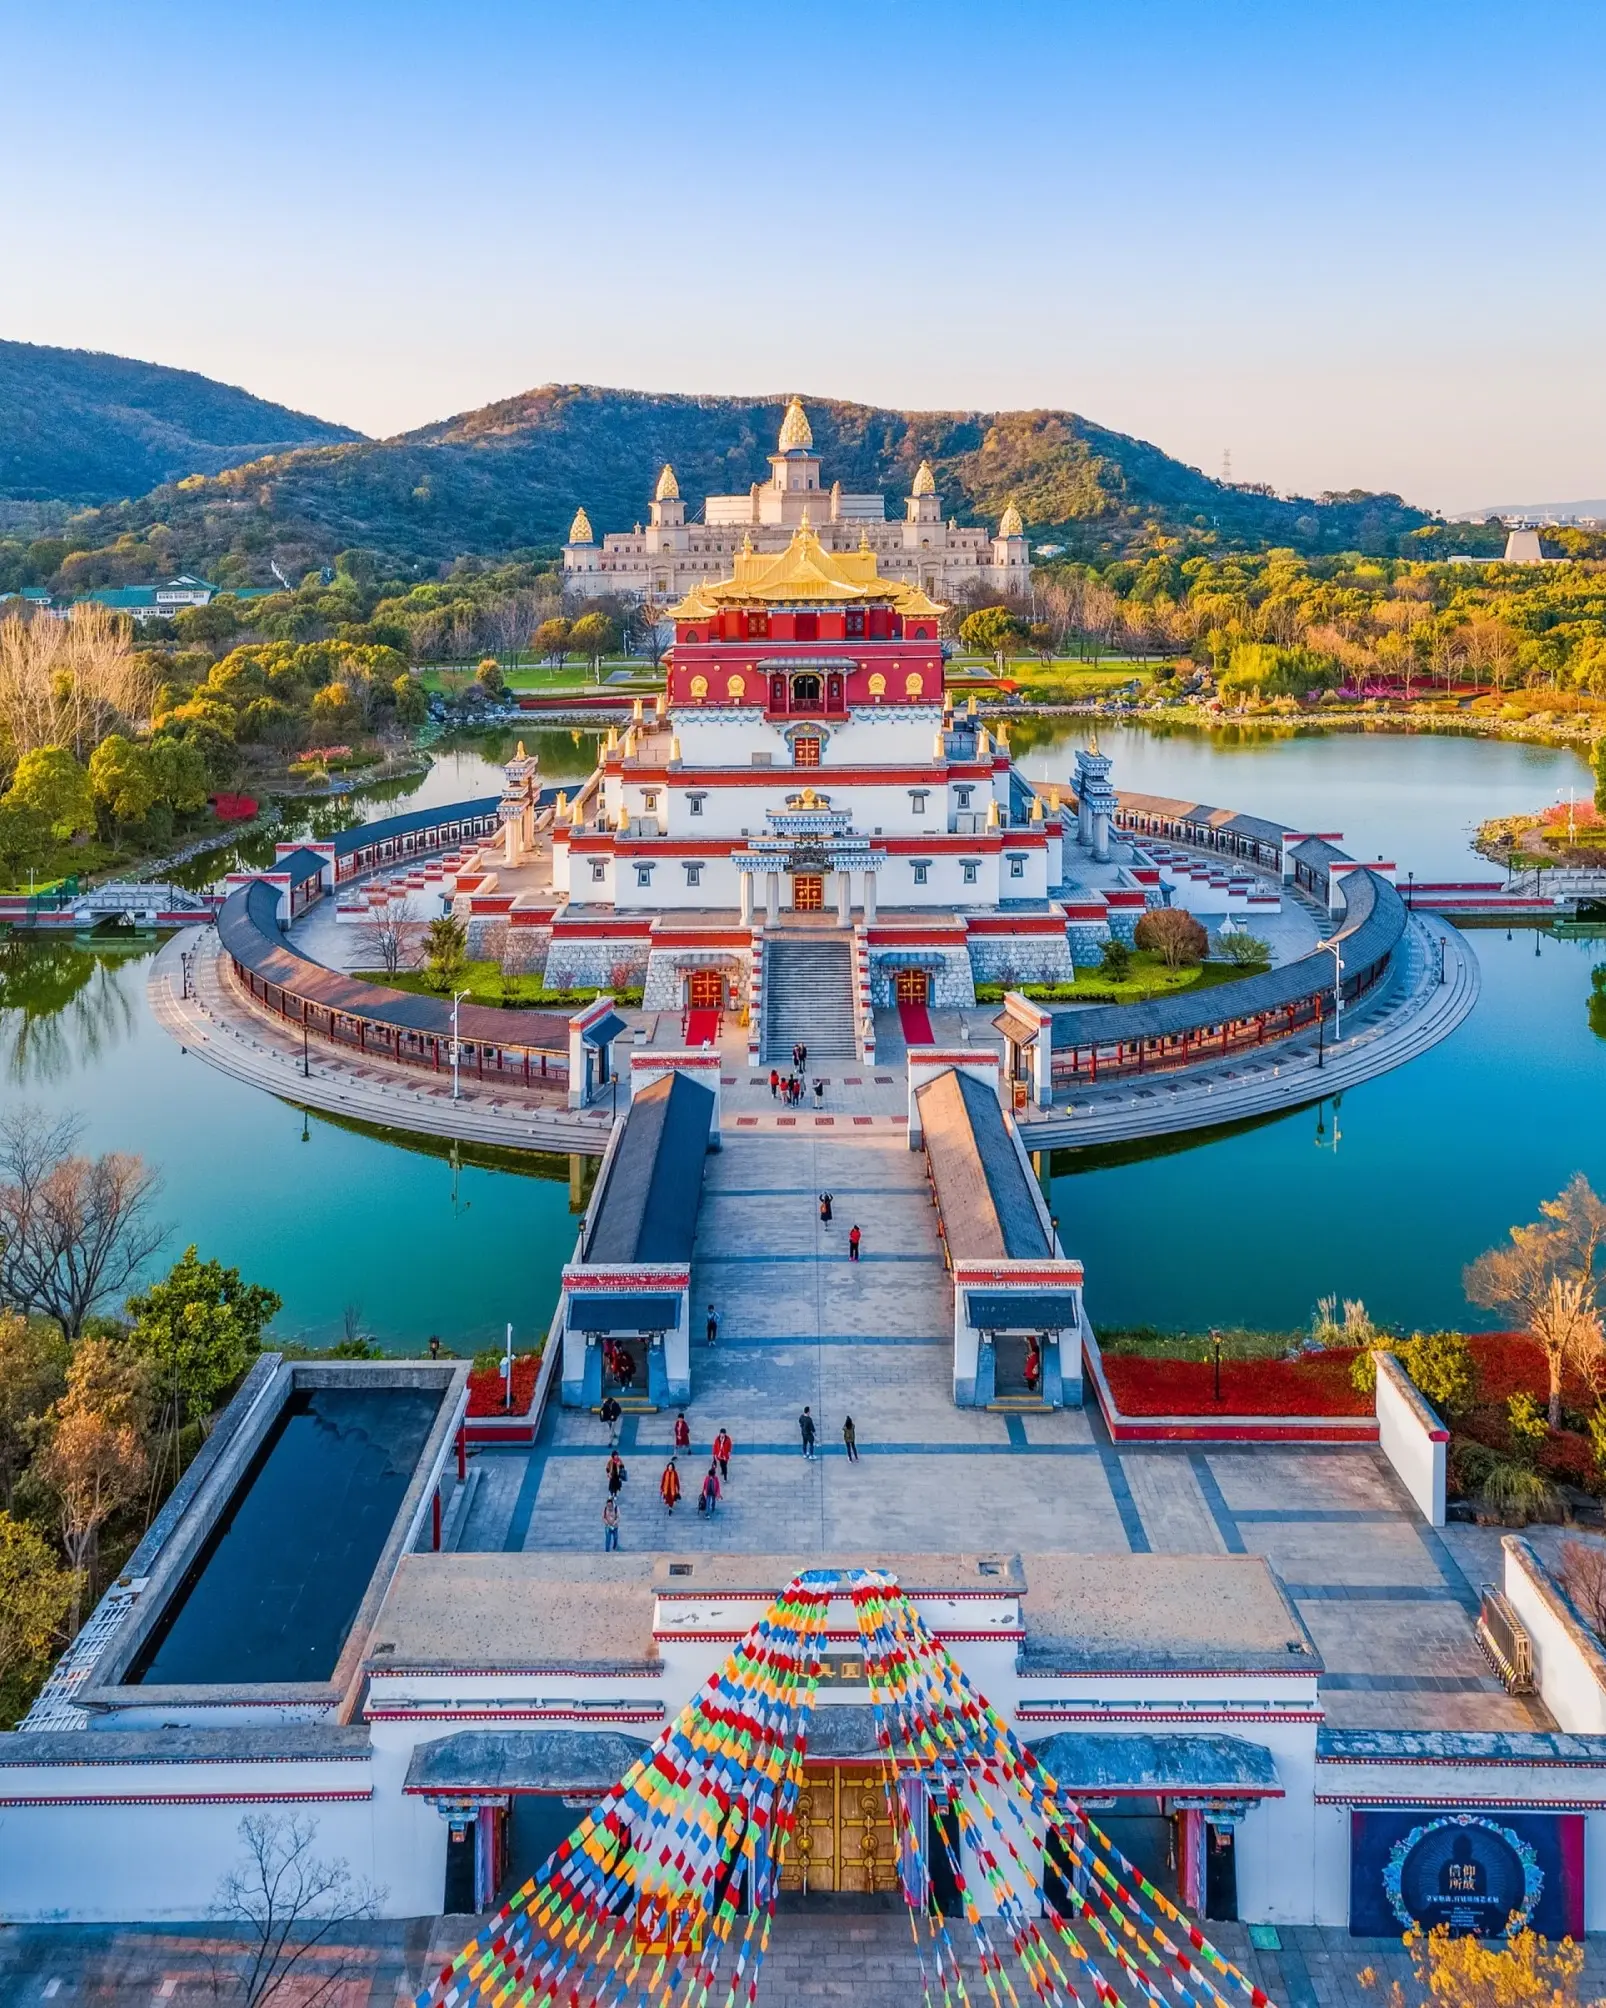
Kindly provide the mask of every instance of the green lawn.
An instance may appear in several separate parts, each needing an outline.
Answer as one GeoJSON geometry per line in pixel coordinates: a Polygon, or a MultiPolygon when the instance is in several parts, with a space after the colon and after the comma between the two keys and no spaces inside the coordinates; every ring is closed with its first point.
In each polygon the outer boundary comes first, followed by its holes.
{"type": "MultiPolygon", "coordinates": [[[[1209,989],[1259,972],[1230,964],[1211,962],[1172,971],[1165,968],[1162,958],[1152,951],[1134,951],[1129,978],[1120,982],[1111,981],[1099,968],[1078,968],[1074,984],[1025,984],[1014,986],[1032,1001],[1054,1003],[1134,1003],[1187,990],[1209,989]]],[[[977,984],[976,993],[979,1002],[1002,1002],[1004,984],[977,984]]]]}
{"type": "MultiPolygon", "coordinates": [[[[544,660],[522,658],[511,664],[499,658],[508,689],[521,693],[561,693],[604,689],[629,696],[658,690],[664,683],[662,668],[655,671],[650,662],[640,658],[610,658],[602,661],[600,685],[585,660],[572,657],[560,668],[544,660]],[[630,684],[609,683],[610,676],[619,669],[631,672],[630,684]]],[[[449,698],[461,695],[475,680],[477,664],[427,666],[417,673],[426,690],[449,698]]]]}
{"type": "MultiPolygon", "coordinates": [[[[558,1008],[574,1011],[592,1002],[601,991],[594,988],[575,990],[548,990],[533,976],[506,976],[496,961],[469,961],[456,981],[455,990],[469,992],[465,1001],[500,1008],[558,1008]]],[[[440,987],[425,970],[404,970],[392,975],[378,969],[352,972],[361,979],[413,994],[438,996],[449,999],[451,992],[440,987]]],[[[639,1004],[641,995],[640,988],[608,991],[622,1004],[639,1004]]]]}

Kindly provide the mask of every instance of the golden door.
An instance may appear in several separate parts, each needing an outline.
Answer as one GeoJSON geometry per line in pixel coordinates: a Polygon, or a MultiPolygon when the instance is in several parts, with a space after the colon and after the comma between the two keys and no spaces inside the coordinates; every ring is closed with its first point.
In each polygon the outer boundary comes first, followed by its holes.
{"type": "Polygon", "coordinates": [[[895,1891],[899,1886],[897,1843],[888,1808],[887,1789],[880,1771],[872,1767],[844,1766],[808,1770],[798,1797],[795,1828],[781,1869],[780,1884],[782,1891],[857,1893],[895,1891]]]}
{"type": "Polygon", "coordinates": [[[822,873],[796,873],[793,882],[793,909],[802,912],[818,912],[824,909],[824,882],[822,873]]]}

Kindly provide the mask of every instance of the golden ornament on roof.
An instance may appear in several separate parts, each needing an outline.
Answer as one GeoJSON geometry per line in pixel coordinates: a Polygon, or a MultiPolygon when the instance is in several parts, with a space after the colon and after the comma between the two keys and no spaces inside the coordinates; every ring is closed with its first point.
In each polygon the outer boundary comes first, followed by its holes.
{"type": "Polygon", "coordinates": [[[585,509],[581,506],[576,512],[571,525],[567,542],[572,545],[591,544],[596,540],[585,509]]]}
{"type": "Polygon", "coordinates": [[[813,448],[812,431],[800,400],[794,395],[788,404],[779,435],[779,450],[783,453],[798,450],[807,451],[813,448]]]}
{"type": "Polygon", "coordinates": [[[806,522],[798,526],[785,552],[759,553],[745,547],[736,559],[731,580],[696,587],[671,611],[676,619],[704,618],[717,607],[797,604],[832,605],[881,603],[910,616],[938,616],[943,609],[918,587],[884,577],[878,570],[876,553],[863,542],[857,551],[827,552],[817,533],[806,522]]]}
{"type": "Polygon", "coordinates": [[[1023,523],[1018,509],[1012,501],[1006,507],[1000,520],[999,536],[1003,538],[1017,537],[1023,535],[1023,523]]]}
{"type": "Polygon", "coordinates": [[[655,499],[659,502],[680,500],[680,493],[677,481],[671,465],[666,462],[663,467],[655,491],[655,499]]]}
{"type": "Polygon", "coordinates": [[[923,460],[914,478],[911,493],[916,497],[931,495],[937,491],[933,473],[929,461],[923,460]]]}

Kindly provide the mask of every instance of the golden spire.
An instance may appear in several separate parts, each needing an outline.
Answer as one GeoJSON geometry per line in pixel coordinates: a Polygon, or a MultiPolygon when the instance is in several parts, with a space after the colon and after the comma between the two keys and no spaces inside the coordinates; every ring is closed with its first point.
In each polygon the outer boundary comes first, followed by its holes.
{"type": "Polygon", "coordinates": [[[923,459],[914,479],[911,492],[916,497],[934,494],[936,489],[934,477],[929,461],[923,459]]]}
{"type": "Polygon", "coordinates": [[[744,531],[742,546],[742,554],[749,556],[753,554],[753,546],[750,531],[744,531]]]}
{"type": "Polygon", "coordinates": [[[571,525],[567,541],[571,545],[591,544],[596,540],[585,509],[581,506],[576,512],[571,525]]]}
{"type": "Polygon", "coordinates": [[[811,450],[813,446],[812,432],[800,399],[794,395],[789,401],[780,431],[778,445],[780,453],[785,453],[796,450],[811,450]]]}
{"type": "Polygon", "coordinates": [[[654,499],[659,502],[680,500],[678,484],[672,467],[667,461],[663,467],[657,483],[654,499]]]}
{"type": "Polygon", "coordinates": [[[999,533],[1000,538],[1016,537],[1023,535],[1023,523],[1018,509],[1012,500],[1006,507],[1000,520],[999,533]]]}
{"type": "Polygon", "coordinates": [[[805,505],[800,519],[799,528],[803,530],[807,530],[811,529],[810,516],[807,506],[805,505]]]}
{"type": "Polygon", "coordinates": [[[516,752],[516,758],[521,761],[527,758],[526,750],[524,742],[520,739],[517,743],[516,752]]]}
{"type": "Polygon", "coordinates": [[[1090,731],[1087,750],[1091,755],[1098,756],[1099,749],[1096,727],[1090,731]]]}

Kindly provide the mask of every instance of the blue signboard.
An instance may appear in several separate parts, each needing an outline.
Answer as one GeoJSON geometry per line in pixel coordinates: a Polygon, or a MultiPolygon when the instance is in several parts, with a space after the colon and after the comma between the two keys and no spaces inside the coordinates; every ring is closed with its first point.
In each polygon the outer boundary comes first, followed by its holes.
{"type": "Polygon", "coordinates": [[[1486,1938],[1528,1926],[1549,1938],[1582,1937],[1584,1823],[1582,1815],[1515,1813],[1494,1809],[1400,1808],[1352,1812],[1350,1927],[1352,1936],[1398,1936],[1408,1929],[1445,1925],[1456,1935],[1475,1931],[1486,1938]]]}

